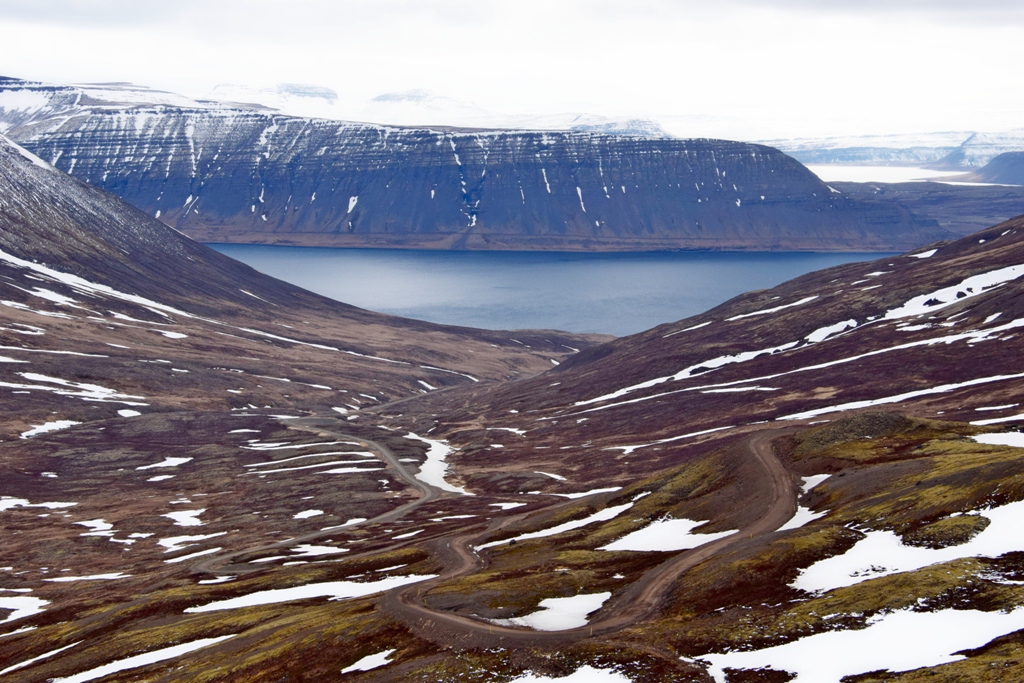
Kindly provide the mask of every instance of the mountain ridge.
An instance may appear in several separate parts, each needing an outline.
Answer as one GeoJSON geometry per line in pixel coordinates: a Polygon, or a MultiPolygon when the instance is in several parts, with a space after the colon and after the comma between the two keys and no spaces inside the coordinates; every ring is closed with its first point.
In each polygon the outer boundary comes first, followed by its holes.
{"type": "Polygon", "coordinates": [[[675,249],[883,251],[908,248],[948,236],[931,221],[916,219],[903,207],[850,198],[827,186],[796,161],[772,148],[729,141],[660,139],[560,131],[454,131],[441,128],[407,129],[296,118],[211,104],[199,109],[146,102],[164,95],[132,94],[139,102],[118,103],[116,88],[107,103],[74,88],[8,80],[0,85],[0,116],[10,137],[59,168],[115,194],[191,236],[206,241],[357,247],[472,249],[656,250],[675,249]]]}

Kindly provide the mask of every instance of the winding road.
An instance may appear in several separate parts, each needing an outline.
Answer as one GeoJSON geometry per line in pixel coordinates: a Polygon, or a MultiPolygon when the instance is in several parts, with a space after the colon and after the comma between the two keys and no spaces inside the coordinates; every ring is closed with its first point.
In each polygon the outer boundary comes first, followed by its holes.
{"type": "MultiPolygon", "coordinates": [[[[445,568],[436,578],[401,587],[385,593],[378,602],[382,610],[405,623],[418,634],[433,641],[449,643],[454,640],[467,645],[514,647],[559,644],[612,633],[625,628],[657,612],[673,585],[688,570],[743,540],[773,532],[791,518],[796,510],[797,493],[791,476],[773,451],[772,442],[781,432],[777,429],[767,429],[750,435],[741,443],[765,471],[770,492],[768,509],[753,523],[728,536],[676,555],[651,570],[601,608],[595,620],[584,627],[559,631],[538,631],[501,625],[431,608],[423,602],[423,595],[441,583],[473,573],[483,568],[487,562],[472,548],[499,532],[536,514],[579,504],[580,500],[568,500],[537,510],[493,519],[487,527],[453,536],[442,536],[428,542],[435,556],[445,568]]],[[[243,573],[261,570],[249,564],[231,564],[238,558],[272,550],[280,550],[336,533],[338,529],[394,521],[410,513],[423,504],[452,495],[418,479],[400,463],[396,455],[383,444],[336,430],[343,424],[334,417],[289,419],[285,422],[293,428],[353,441],[377,453],[396,475],[420,493],[418,498],[381,515],[347,527],[334,527],[272,544],[209,557],[193,566],[197,571],[243,573]]],[[[402,543],[344,558],[351,560],[423,541],[411,539],[402,543]]]]}
{"type": "Polygon", "coordinates": [[[485,531],[447,539],[444,549],[445,561],[454,560],[454,565],[436,578],[390,591],[379,602],[385,611],[410,625],[420,635],[437,641],[441,631],[444,639],[489,646],[520,647],[559,643],[608,634],[622,629],[656,612],[676,580],[689,569],[743,540],[775,531],[796,513],[797,495],[791,476],[774,453],[772,442],[779,434],[779,430],[765,430],[749,436],[743,443],[767,474],[770,490],[770,502],[767,510],[758,520],[733,534],[677,555],[649,571],[600,611],[597,619],[585,627],[559,631],[535,631],[497,625],[464,616],[431,609],[423,603],[422,594],[442,582],[469,574],[481,568],[485,562],[470,546],[517,520],[513,518],[499,520],[485,531]]]}
{"type": "MultiPolygon", "coordinates": [[[[449,494],[418,479],[401,464],[393,451],[383,444],[332,429],[341,422],[334,418],[309,417],[284,419],[283,421],[292,428],[350,441],[377,454],[395,473],[398,477],[418,491],[419,497],[383,514],[354,524],[332,527],[291,538],[287,540],[227,553],[211,555],[192,566],[197,571],[211,573],[250,573],[262,569],[250,564],[231,564],[238,558],[269,551],[282,550],[301,544],[336,534],[341,529],[350,529],[360,526],[396,521],[426,503],[434,501],[449,494]]],[[[378,549],[355,555],[346,555],[346,560],[382,552],[378,549]]],[[[413,544],[416,539],[390,546],[389,550],[413,544]]]]}

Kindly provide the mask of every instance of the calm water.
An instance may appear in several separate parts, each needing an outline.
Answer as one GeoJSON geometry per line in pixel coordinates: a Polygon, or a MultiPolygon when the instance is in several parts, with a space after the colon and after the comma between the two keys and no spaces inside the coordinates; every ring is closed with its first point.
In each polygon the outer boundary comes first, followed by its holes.
{"type": "Polygon", "coordinates": [[[494,329],[546,328],[625,335],[699,313],[746,291],[770,287],[802,274],[838,264],[882,258],[885,254],[765,253],[687,253],[598,254],[513,252],[457,252],[317,248],[216,244],[210,246],[265,273],[329,297],[372,310],[436,322],[494,329]]]}

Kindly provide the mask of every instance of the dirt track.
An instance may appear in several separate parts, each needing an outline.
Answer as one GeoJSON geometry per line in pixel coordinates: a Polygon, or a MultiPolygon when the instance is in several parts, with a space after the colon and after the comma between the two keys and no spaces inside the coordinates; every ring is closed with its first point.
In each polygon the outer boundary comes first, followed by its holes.
{"type": "MultiPolygon", "coordinates": [[[[769,429],[749,435],[743,444],[766,472],[770,489],[770,501],[767,510],[757,521],[729,536],[678,554],[652,569],[601,609],[596,620],[584,627],[559,631],[537,631],[498,625],[464,616],[431,609],[422,602],[422,595],[442,582],[470,574],[482,568],[486,564],[473,548],[503,529],[536,514],[538,510],[494,519],[485,529],[430,541],[430,549],[446,569],[436,578],[402,587],[386,593],[379,599],[380,608],[403,622],[420,635],[434,641],[486,647],[516,647],[559,644],[616,632],[656,612],[671,588],[681,575],[698,564],[740,541],[775,531],[795,514],[797,496],[791,476],[776,456],[771,445],[779,430],[769,429]]],[[[420,498],[359,524],[370,524],[397,520],[423,504],[450,495],[418,479],[403,466],[393,452],[382,444],[338,431],[339,421],[332,418],[304,418],[287,421],[294,428],[356,441],[377,453],[399,477],[420,492],[420,498]]],[[[282,542],[209,557],[194,565],[197,571],[239,573],[258,571],[250,564],[231,564],[236,558],[270,550],[279,550],[335,533],[336,528],[311,533],[282,542]]],[[[544,512],[575,504],[579,500],[569,500],[544,508],[544,512]]],[[[414,544],[413,539],[389,549],[414,544]]],[[[365,554],[379,553],[380,549],[365,554]]]]}
{"type": "Polygon", "coordinates": [[[796,492],[791,476],[773,452],[771,441],[778,436],[778,430],[767,430],[750,435],[744,443],[754,457],[766,470],[771,490],[770,504],[764,514],[754,523],[729,536],[679,554],[651,570],[601,610],[597,620],[584,627],[560,631],[542,632],[496,625],[459,615],[432,610],[422,603],[422,594],[441,582],[469,574],[483,566],[483,561],[470,546],[516,520],[512,518],[499,520],[485,531],[453,537],[437,548],[443,562],[452,564],[437,578],[388,592],[379,601],[383,610],[405,622],[420,635],[432,640],[457,641],[461,644],[481,646],[519,647],[569,642],[618,631],[656,612],[675,581],[688,570],[739,541],[774,531],[792,517],[796,510],[796,492]]]}
{"type": "MultiPolygon", "coordinates": [[[[395,521],[424,504],[438,499],[448,494],[416,478],[399,461],[396,455],[387,447],[380,443],[331,429],[339,424],[339,420],[332,418],[294,418],[285,421],[290,427],[319,434],[353,441],[377,454],[399,478],[413,487],[421,494],[419,498],[404,504],[395,509],[359,523],[350,525],[343,528],[354,528],[358,526],[395,521]]],[[[229,553],[212,555],[193,565],[196,571],[212,573],[245,573],[259,571],[259,567],[248,564],[231,564],[235,559],[257,553],[275,550],[283,550],[293,546],[335,534],[341,527],[332,527],[309,533],[283,541],[229,553]]],[[[368,553],[346,556],[347,559],[373,554],[381,551],[372,551],[368,553]]],[[[415,540],[394,545],[392,549],[413,544],[415,540]]]]}

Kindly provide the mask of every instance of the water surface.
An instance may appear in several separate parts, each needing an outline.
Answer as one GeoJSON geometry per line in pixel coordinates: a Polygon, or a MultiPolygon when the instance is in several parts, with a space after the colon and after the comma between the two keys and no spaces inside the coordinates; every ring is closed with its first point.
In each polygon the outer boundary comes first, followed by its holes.
{"type": "Polygon", "coordinates": [[[770,287],[802,274],[838,264],[882,258],[886,254],[840,253],[706,253],[702,252],[589,254],[552,252],[464,252],[321,248],[215,244],[210,246],[267,274],[340,301],[368,309],[435,322],[492,329],[542,328],[624,335],[697,314],[746,291],[770,287]]]}

